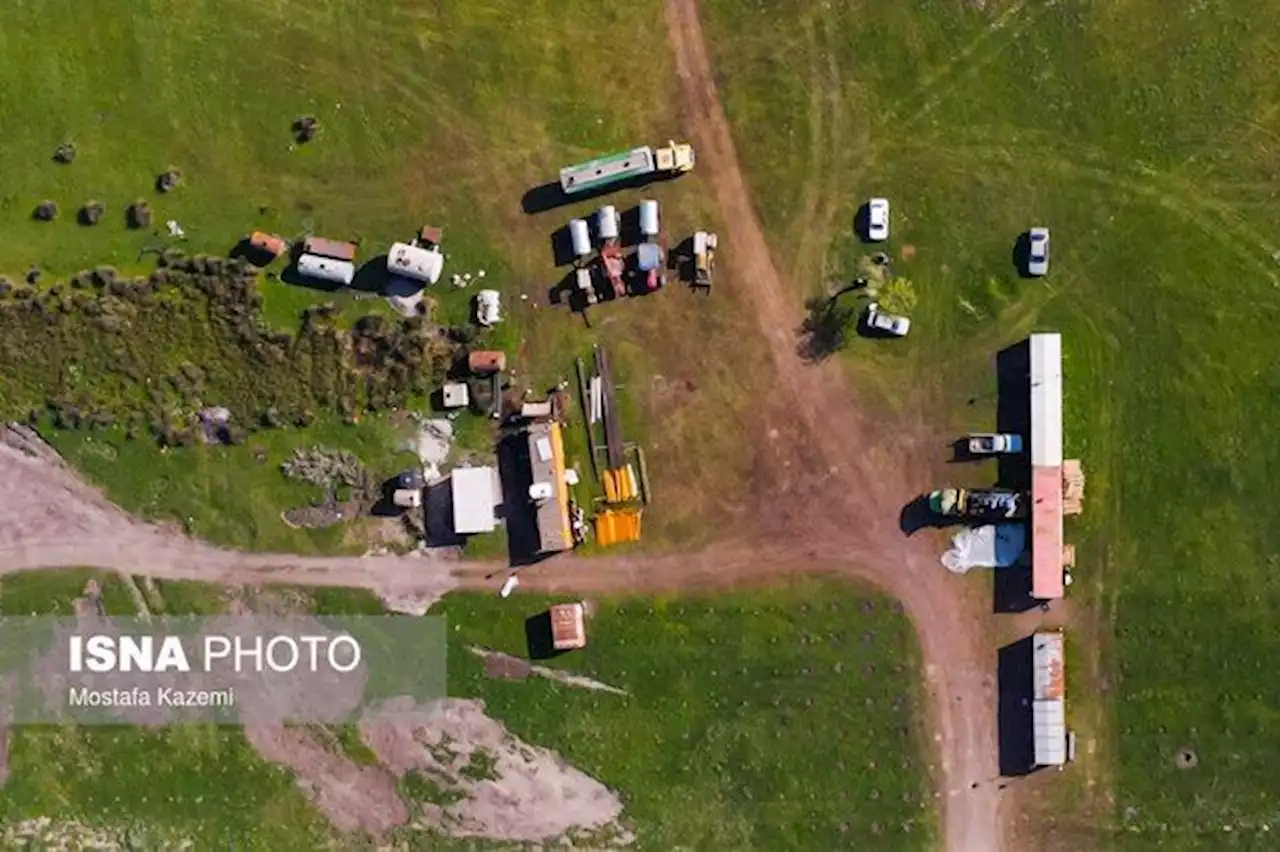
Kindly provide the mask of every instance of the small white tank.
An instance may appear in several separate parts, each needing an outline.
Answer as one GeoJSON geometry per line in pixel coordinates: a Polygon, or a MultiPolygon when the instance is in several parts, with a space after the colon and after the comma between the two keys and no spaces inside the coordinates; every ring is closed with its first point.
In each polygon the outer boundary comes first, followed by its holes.
{"type": "Polygon", "coordinates": [[[574,218],[568,224],[574,256],[582,257],[591,253],[591,248],[588,225],[584,220],[574,218]]]}
{"type": "Polygon", "coordinates": [[[600,240],[613,240],[619,238],[619,224],[617,212],[614,206],[608,205],[601,208],[597,214],[597,232],[600,240]]]}
{"type": "Polygon", "coordinates": [[[659,230],[659,206],[657,200],[642,200],[639,206],[640,229],[643,236],[648,237],[658,236],[659,230]]]}

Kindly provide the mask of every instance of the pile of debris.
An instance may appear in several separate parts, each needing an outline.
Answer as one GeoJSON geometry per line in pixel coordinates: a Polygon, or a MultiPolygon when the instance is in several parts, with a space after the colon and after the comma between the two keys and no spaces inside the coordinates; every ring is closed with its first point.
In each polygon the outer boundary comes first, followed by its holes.
{"type": "Polygon", "coordinates": [[[362,495],[367,495],[377,490],[377,484],[357,456],[349,451],[315,446],[296,449],[290,458],[281,465],[281,469],[286,477],[331,490],[344,486],[362,495]]]}

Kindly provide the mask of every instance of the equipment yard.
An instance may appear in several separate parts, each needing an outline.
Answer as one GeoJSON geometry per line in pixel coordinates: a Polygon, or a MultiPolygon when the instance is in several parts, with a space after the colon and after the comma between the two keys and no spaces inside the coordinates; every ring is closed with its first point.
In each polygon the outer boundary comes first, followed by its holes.
{"type": "MultiPolygon", "coordinates": [[[[6,615],[381,615],[411,626],[441,624],[449,681],[430,701],[403,694],[343,723],[100,728],[90,725],[0,726],[0,845],[178,848],[484,848],[483,843],[595,849],[1034,850],[1269,848],[1280,693],[1268,677],[1280,522],[1271,494],[1280,375],[1271,342],[1280,312],[1279,109],[1271,88],[1280,5],[1230,0],[1195,9],[1083,0],[896,4],[659,0],[633,8],[486,0],[438,4],[126,2],[112,8],[17,0],[0,9],[0,117],[8,130],[0,171],[0,612],[6,615]]],[[[426,671],[430,647],[391,648],[426,671]]]]}

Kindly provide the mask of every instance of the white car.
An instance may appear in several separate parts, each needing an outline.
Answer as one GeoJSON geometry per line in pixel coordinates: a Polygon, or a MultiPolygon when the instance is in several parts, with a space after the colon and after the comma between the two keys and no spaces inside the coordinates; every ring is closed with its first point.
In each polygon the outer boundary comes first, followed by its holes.
{"type": "Polygon", "coordinates": [[[890,206],[888,199],[876,197],[870,200],[868,204],[868,215],[867,236],[869,240],[879,242],[887,240],[889,235],[890,206]]]}
{"type": "Polygon", "coordinates": [[[477,303],[476,312],[478,324],[489,328],[500,321],[500,293],[495,290],[482,290],[477,295],[477,303]]]}
{"type": "Polygon", "coordinates": [[[1045,275],[1049,267],[1050,234],[1048,229],[1043,227],[1033,227],[1028,231],[1029,241],[1027,268],[1028,274],[1037,277],[1045,275]]]}
{"type": "Polygon", "coordinates": [[[968,436],[968,442],[969,452],[974,455],[1005,454],[1018,454],[1022,452],[1023,443],[1021,435],[1004,433],[976,433],[968,436]]]}
{"type": "Polygon", "coordinates": [[[908,334],[910,327],[910,319],[906,317],[884,313],[880,312],[878,302],[870,302],[867,307],[866,321],[869,328],[887,333],[897,337],[904,337],[908,334]]]}

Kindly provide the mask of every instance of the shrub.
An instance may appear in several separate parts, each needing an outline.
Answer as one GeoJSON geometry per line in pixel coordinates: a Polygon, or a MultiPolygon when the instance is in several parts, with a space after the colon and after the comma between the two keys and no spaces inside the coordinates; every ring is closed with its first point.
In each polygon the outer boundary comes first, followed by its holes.
{"type": "Polygon", "coordinates": [[[57,204],[51,200],[45,200],[39,203],[34,210],[32,215],[37,221],[50,222],[56,219],[59,214],[59,209],[57,204]]]}

